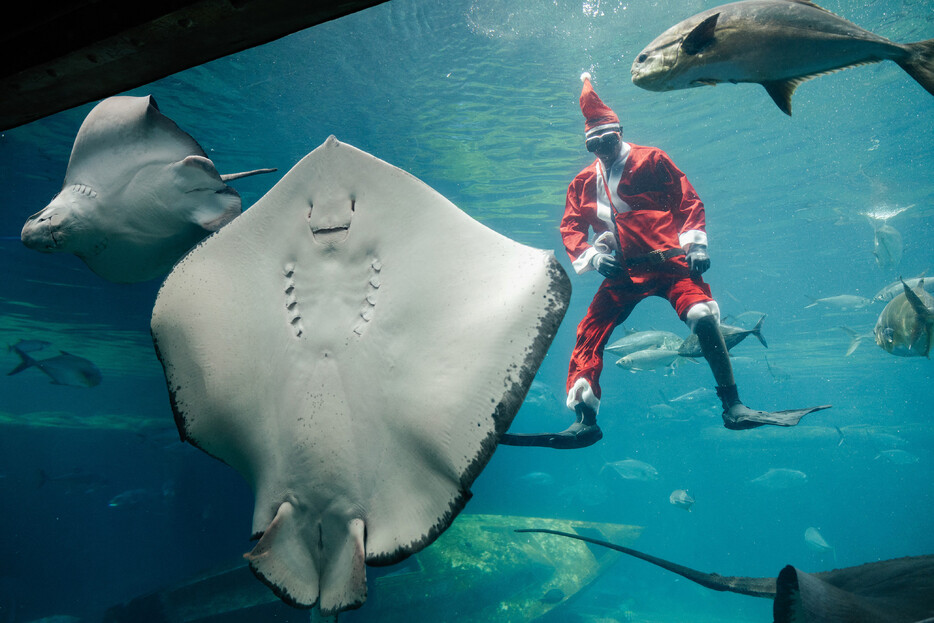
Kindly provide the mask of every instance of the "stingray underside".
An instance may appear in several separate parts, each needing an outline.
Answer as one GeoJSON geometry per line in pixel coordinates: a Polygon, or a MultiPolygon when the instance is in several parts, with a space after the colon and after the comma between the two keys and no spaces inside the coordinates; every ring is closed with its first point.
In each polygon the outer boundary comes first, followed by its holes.
{"type": "Polygon", "coordinates": [[[566,309],[570,293],[569,279],[551,254],[516,243],[486,228],[412,175],[332,138],[304,158],[260,201],[181,260],[160,288],[151,325],[182,437],[241,472],[257,494],[252,531],[260,540],[248,557],[255,573],[287,602],[333,612],[361,605],[366,596],[364,564],[391,564],[429,545],[452,521],[470,497],[469,489],[519,408],[566,309]]]}

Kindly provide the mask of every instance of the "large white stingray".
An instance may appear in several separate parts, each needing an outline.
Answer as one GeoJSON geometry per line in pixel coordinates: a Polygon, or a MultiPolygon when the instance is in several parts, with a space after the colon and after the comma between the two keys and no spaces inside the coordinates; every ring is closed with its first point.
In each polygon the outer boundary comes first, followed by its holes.
{"type": "Polygon", "coordinates": [[[224,182],[275,169],[265,169],[221,176],[198,143],[159,110],[153,97],[116,96],[105,99],[92,109],[77,132],[62,188],[49,205],[26,220],[21,237],[26,246],[45,253],[64,252],[76,254],[98,275],[114,282],[137,282],[164,275],[190,247],[241,213],[240,195],[224,182]]]}
{"type": "Polygon", "coordinates": [[[516,243],[476,222],[427,185],[401,170],[332,137],[302,160],[251,209],[192,250],[168,275],[157,297],[152,320],[154,342],[165,372],[181,437],[238,470],[252,484],[256,497],[252,529],[259,541],[247,557],[256,574],[289,604],[311,607],[319,599],[322,612],[331,613],[361,605],[366,595],[364,564],[391,564],[425,547],[447,528],[470,497],[469,487],[486,463],[519,407],[564,314],[570,295],[570,281],[552,254],[516,243]]]}

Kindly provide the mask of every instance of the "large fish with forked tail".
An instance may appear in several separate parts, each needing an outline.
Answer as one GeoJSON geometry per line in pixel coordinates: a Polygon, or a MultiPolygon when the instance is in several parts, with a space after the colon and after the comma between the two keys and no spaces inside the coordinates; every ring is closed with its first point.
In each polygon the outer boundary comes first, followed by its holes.
{"type": "Polygon", "coordinates": [[[636,58],[631,69],[633,84],[650,91],[667,91],[723,83],[761,83],[782,111],[791,116],[791,99],[795,89],[800,83],[823,74],[850,67],[887,60],[896,62],[929,92],[934,95],[934,39],[915,43],[899,44],[872,33],[806,0],[746,0],[716,7],[697,14],[671,27],[648,45],[636,58]]]}

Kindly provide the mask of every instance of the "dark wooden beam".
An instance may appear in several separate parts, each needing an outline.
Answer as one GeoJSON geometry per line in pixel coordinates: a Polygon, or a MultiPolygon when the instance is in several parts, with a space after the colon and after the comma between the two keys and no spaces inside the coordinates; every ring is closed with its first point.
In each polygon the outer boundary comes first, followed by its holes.
{"type": "Polygon", "coordinates": [[[126,91],[183,70],[279,38],[285,35],[385,2],[381,0],[143,0],[135,3],[124,0],[81,0],[69,2],[39,2],[20,6],[32,15],[10,19],[0,35],[0,123],[0,130],[12,128],[60,111],[126,91]]]}

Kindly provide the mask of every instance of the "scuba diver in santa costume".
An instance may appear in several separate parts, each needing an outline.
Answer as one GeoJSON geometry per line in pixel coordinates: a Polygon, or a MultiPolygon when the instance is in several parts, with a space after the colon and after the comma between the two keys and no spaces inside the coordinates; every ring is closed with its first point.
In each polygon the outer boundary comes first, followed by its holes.
{"type": "Polygon", "coordinates": [[[723,408],[724,425],[730,429],[747,429],[763,425],[794,426],[806,414],[830,406],[775,412],[752,410],[740,401],[727,348],[719,327],[720,310],[701,274],[709,268],[704,206],[687,177],[661,149],[623,142],[619,118],[598,96],[592,86],[589,73],[584,73],[580,104],[585,121],[585,146],[597,159],[577,175],[569,185],[560,232],[575,271],[580,274],[595,270],[605,277],[577,330],[577,340],[570,361],[567,383],[567,406],[576,412],[576,421],[564,432],[540,434],[505,434],[500,442],[508,445],[539,446],[563,449],[583,448],[600,440],[603,434],[596,422],[601,396],[599,378],[603,365],[603,350],[614,328],[623,322],[641,300],[652,295],[666,298],[683,321],[698,337],[702,351],[713,373],[723,408]]]}

